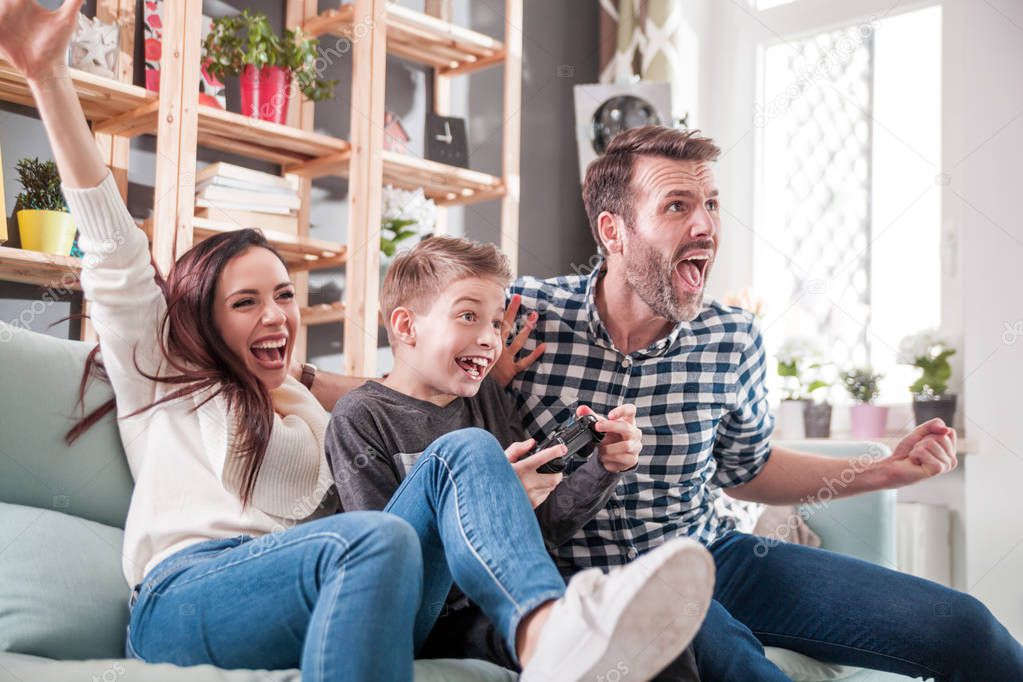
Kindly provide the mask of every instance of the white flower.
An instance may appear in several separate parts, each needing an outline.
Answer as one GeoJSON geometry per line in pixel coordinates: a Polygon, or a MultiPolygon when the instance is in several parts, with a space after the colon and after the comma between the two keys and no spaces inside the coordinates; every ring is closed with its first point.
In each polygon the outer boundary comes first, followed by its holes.
{"type": "Polygon", "coordinates": [[[785,342],[781,345],[776,353],[776,359],[780,362],[786,364],[806,360],[820,360],[823,355],[823,350],[818,343],[816,339],[810,337],[797,335],[787,338],[785,342]]]}
{"type": "Polygon", "coordinates": [[[918,359],[932,357],[936,350],[947,347],[946,343],[939,335],[936,329],[928,329],[915,334],[908,336],[901,341],[898,352],[900,364],[914,365],[918,359]]]}
{"type": "Polygon", "coordinates": [[[420,233],[427,233],[433,231],[436,220],[436,206],[433,200],[426,197],[422,189],[407,191],[388,185],[383,188],[382,199],[382,218],[384,222],[395,220],[414,220],[420,233]]]}

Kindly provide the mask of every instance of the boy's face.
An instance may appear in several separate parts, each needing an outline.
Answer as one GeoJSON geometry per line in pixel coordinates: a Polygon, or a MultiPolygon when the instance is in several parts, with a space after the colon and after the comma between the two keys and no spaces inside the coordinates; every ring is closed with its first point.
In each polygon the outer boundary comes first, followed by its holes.
{"type": "Polygon", "coordinates": [[[395,361],[406,364],[407,375],[424,388],[441,395],[471,397],[478,392],[480,384],[498,359],[503,348],[502,326],[505,297],[504,287],[496,281],[486,278],[468,278],[452,282],[437,296],[428,310],[412,313],[413,339],[399,342],[405,349],[395,361]]]}

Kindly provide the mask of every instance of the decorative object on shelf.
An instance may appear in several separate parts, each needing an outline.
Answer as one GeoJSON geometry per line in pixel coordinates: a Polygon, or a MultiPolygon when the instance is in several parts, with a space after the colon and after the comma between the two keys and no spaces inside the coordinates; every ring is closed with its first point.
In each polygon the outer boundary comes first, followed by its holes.
{"type": "MultiPolygon", "coordinates": [[[[161,14],[162,0],[144,0],[143,27],[144,31],[145,81],[147,90],[159,92],[160,87],[160,62],[162,55],[162,19],[161,14]]],[[[221,109],[226,109],[226,90],[224,84],[209,71],[210,58],[204,54],[200,74],[199,103],[221,109]]],[[[213,18],[202,15],[202,29],[204,39],[211,31],[213,18]]]]}
{"type": "Polygon", "coordinates": [[[914,366],[922,370],[922,375],[908,388],[913,395],[913,407],[915,419],[918,425],[938,416],[948,425],[952,427],[956,409],[957,395],[948,391],[948,385],[952,372],[948,358],[956,352],[933,328],[907,337],[900,343],[899,350],[900,363],[914,366]]]}
{"type": "Polygon", "coordinates": [[[313,102],[332,98],[337,81],[320,79],[316,65],[318,40],[307,36],[299,29],[287,29],[282,37],[276,36],[265,14],[245,9],[241,15],[219,18],[213,21],[211,30],[204,40],[205,54],[209,57],[208,70],[216,78],[239,75],[241,79],[242,113],[252,118],[284,124],[293,78],[298,89],[313,102]]]}
{"type": "Polygon", "coordinates": [[[667,123],[671,121],[672,94],[670,82],[637,81],[612,84],[593,84],[575,85],[573,89],[577,148],[579,161],[580,181],[584,179],[586,167],[601,154],[613,135],[625,130],[650,123],[667,123]]]}
{"type": "Polygon", "coordinates": [[[872,404],[879,394],[879,382],[884,376],[868,367],[850,369],[841,374],[842,382],[850,396],[858,403],[850,407],[850,428],[852,436],[858,438],[882,438],[885,434],[889,409],[885,406],[879,406],[872,404]]]}
{"type": "Polygon", "coordinates": [[[401,122],[399,117],[391,111],[386,111],[384,118],[384,140],[383,145],[385,150],[392,151],[403,154],[408,154],[407,146],[410,141],[410,137],[401,122]]]}
{"type": "Polygon", "coordinates": [[[297,211],[301,206],[297,183],[291,179],[223,162],[217,162],[200,169],[196,175],[196,216],[228,224],[235,224],[239,227],[254,227],[292,235],[298,235],[298,224],[297,211]]]}
{"type": "Polygon", "coordinates": [[[434,229],[436,218],[436,206],[433,200],[426,197],[421,187],[411,191],[399,189],[387,184],[383,189],[382,196],[381,232],[380,249],[385,256],[393,257],[400,243],[416,235],[427,235],[434,229]]]}
{"type": "Polygon", "coordinates": [[[72,67],[96,75],[116,79],[116,74],[119,51],[119,27],[115,24],[108,24],[96,18],[91,19],[80,13],[77,19],[77,27],[68,48],[68,64],[72,67]]]}
{"type": "Polygon", "coordinates": [[[440,116],[432,112],[428,112],[426,123],[426,141],[425,150],[427,159],[453,166],[465,168],[469,166],[467,137],[465,120],[461,118],[440,116]]]}
{"type": "Polygon", "coordinates": [[[58,255],[69,255],[76,235],[75,224],[60,188],[60,178],[54,161],[41,162],[37,159],[21,159],[16,165],[22,187],[15,204],[21,244],[23,249],[58,255]]]}
{"type": "Polygon", "coordinates": [[[823,372],[828,365],[823,359],[824,353],[811,338],[799,336],[789,338],[777,351],[777,370],[785,385],[782,406],[788,409],[780,409],[776,423],[776,432],[783,417],[795,419],[798,409],[793,403],[800,403],[802,408],[803,435],[798,437],[798,425],[783,423],[778,438],[818,437],[825,438],[830,436],[831,406],[826,400],[819,403],[813,402],[813,393],[830,386],[831,382],[824,379],[823,372]]]}

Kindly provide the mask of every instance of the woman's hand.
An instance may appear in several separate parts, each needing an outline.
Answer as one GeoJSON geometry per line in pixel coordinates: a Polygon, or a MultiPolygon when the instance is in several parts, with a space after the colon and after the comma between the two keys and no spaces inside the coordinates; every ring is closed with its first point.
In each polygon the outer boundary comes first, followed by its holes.
{"type": "Polygon", "coordinates": [[[31,82],[44,82],[54,75],[66,70],[67,48],[76,26],[77,15],[84,0],[65,0],[62,6],[53,12],[45,9],[34,0],[0,0],[0,57],[9,62],[31,82]]]}
{"type": "MultiPolygon", "coordinates": [[[[527,316],[525,325],[506,348],[502,352],[490,373],[499,385],[504,388],[510,384],[514,376],[528,368],[542,355],[546,348],[545,344],[541,344],[528,355],[520,360],[516,361],[516,356],[535,327],[538,317],[536,312],[532,312],[527,316]]],[[[514,327],[515,321],[521,302],[520,294],[514,294],[511,298],[504,315],[502,327],[506,341],[514,327]]]]}
{"type": "Polygon", "coordinates": [[[533,438],[526,441],[512,443],[505,452],[521,482],[534,509],[543,503],[556,486],[562,481],[563,473],[545,474],[537,472],[537,468],[550,461],[565,454],[568,449],[563,445],[558,445],[541,451],[531,456],[526,457],[536,442],[533,438]]]}
{"type": "MultiPolygon", "coordinates": [[[[601,418],[595,426],[596,430],[605,434],[605,438],[598,447],[598,457],[603,467],[609,472],[622,472],[637,466],[642,448],[642,433],[635,423],[636,408],[634,404],[623,404],[611,411],[605,419],[601,418]]],[[[577,410],[576,415],[595,414],[588,406],[580,406],[577,410]]]]}

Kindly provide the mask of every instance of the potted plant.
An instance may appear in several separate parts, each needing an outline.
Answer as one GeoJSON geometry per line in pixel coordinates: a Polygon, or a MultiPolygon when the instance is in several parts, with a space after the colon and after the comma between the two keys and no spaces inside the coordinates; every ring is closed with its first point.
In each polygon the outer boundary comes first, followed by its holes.
{"type": "Polygon", "coordinates": [[[16,166],[22,188],[16,199],[15,208],[22,248],[57,255],[69,255],[76,235],[76,227],[60,188],[60,178],[54,161],[40,162],[37,158],[19,160],[16,166]]]}
{"type": "Polygon", "coordinates": [[[429,233],[434,229],[436,218],[436,206],[433,200],[426,197],[421,187],[411,191],[402,190],[389,185],[383,188],[382,199],[380,250],[386,257],[393,257],[400,243],[416,235],[429,233]]]}
{"type": "Polygon", "coordinates": [[[868,367],[852,369],[841,374],[841,379],[845,388],[857,404],[850,407],[850,431],[855,438],[882,438],[885,434],[889,408],[872,404],[879,392],[879,382],[884,376],[868,367]]]}
{"type": "Polygon", "coordinates": [[[822,375],[827,363],[822,361],[822,351],[810,338],[796,336],[787,340],[777,352],[778,373],[785,384],[783,388],[784,395],[777,420],[780,424],[778,436],[782,438],[829,437],[832,407],[826,400],[814,402],[814,393],[831,385],[822,375]]]}
{"type": "Polygon", "coordinates": [[[209,72],[215,78],[240,75],[242,113],[247,116],[277,123],[284,123],[291,89],[293,82],[305,96],[314,101],[320,101],[332,98],[337,81],[320,79],[316,66],[318,40],[307,36],[299,29],[287,29],[282,39],[274,32],[265,14],[245,9],[241,15],[220,18],[213,21],[210,32],[204,40],[209,72]]]}
{"type": "Polygon", "coordinates": [[[949,426],[953,424],[956,408],[956,394],[948,392],[948,383],[951,377],[951,367],[948,360],[956,351],[932,329],[904,338],[899,348],[900,362],[914,366],[922,370],[921,376],[908,388],[913,395],[913,407],[915,419],[918,425],[938,416],[949,426]]]}

